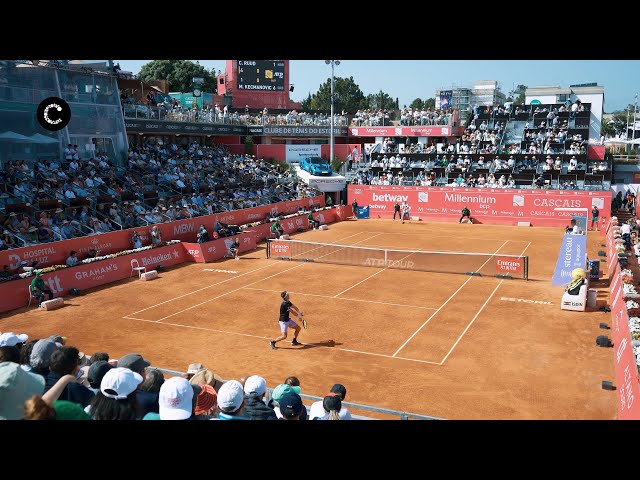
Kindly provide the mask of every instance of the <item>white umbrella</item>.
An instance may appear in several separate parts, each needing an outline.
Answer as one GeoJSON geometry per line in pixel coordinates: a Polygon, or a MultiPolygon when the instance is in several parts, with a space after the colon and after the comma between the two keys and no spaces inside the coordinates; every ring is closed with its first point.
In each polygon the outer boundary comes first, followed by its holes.
{"type": "Polygon", "coordinates": [[[29,137],[33,142],[43,144],[58,143],[58,140],[38,133],[34,134],[29,137]]]}
{"type": "Polygon", "coordinates": [[[15,141],[28,142],[32,143],[33,141],[32,139],[28,137],[15,132],[9,131],[0,134],[0,140],[10,140],[15,141]]]}

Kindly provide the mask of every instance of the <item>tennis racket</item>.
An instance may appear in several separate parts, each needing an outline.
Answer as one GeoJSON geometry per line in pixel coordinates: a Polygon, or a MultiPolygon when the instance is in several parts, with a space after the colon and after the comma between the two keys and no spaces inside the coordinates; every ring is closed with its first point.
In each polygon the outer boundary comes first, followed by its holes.
{"type": "Polygon", "coordinates": [[[298,318],[301,322],[304,329],[307,329],[307,323],[305,319],[303,318],[303,314],[301,311],[298,315],[298,318]]]}

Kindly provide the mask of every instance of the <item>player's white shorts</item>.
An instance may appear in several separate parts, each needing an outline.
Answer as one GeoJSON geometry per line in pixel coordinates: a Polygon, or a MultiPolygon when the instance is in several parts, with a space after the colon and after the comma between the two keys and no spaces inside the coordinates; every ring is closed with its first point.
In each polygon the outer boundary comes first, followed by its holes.
{"type": "Polygon", "coordinates": [[[281,332],[281,333],[286,334],[288,328],[292,328],[294,329],[299,326],[298,325],[297,323],[290,319],[286,322],[279,321],[281,332]]]}

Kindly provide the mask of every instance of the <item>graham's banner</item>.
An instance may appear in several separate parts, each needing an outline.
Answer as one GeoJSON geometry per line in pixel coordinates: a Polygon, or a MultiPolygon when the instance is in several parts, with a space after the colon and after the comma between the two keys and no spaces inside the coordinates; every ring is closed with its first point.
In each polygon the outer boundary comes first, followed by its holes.
{"type": "Polygon", "coordinates": [[[405,201],[411,206],[411,214],[424,220],[441,221],[459,221],[463,207],[468,206],[474,223],[517,225],[520,222],[530,222],[532,226],[568,226],[575,215],[585,214],[595,205],[599,207],[601,217],[610,218],[610,193],[603,191],[574,191],[474,188],[398,186],[348,185],[348,203],[356,199],[359,205],[369,205],[371,218],[393,218],[393,205],[405,201]]]}

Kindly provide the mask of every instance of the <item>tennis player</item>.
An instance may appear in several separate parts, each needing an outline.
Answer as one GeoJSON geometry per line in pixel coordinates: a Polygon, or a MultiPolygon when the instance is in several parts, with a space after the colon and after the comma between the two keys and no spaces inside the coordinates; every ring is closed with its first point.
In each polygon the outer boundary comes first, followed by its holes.
{"type": "Polygon", "coordinates": [[[410,215],[409,210],[410,212],[410,207],[406,201],[406,200],[402,203],[401,207],[402,211],[402,223],[404,224],[406,218],[410,223],[410,215]]]}
{"type": "Polygon", "coordinates": [[[281,294],[282,302],[280,306],[280,310],[279,323],[281,332],[281,336],[269,342],[272,349],[276,349],[276,343],[287,338],[287,332],[290,327],[294,330],[294,337],[291,343],[293,345],[303,345],[297,341],[297,337],[300,331],[300,326],[289,317],[290,312],[295,313],[301,320],[305,329],[306,327],[306,321],[302,317],[302,313],[299,308],[292,304],[289,295],[287,291],[283,291],[281,294]]]}

